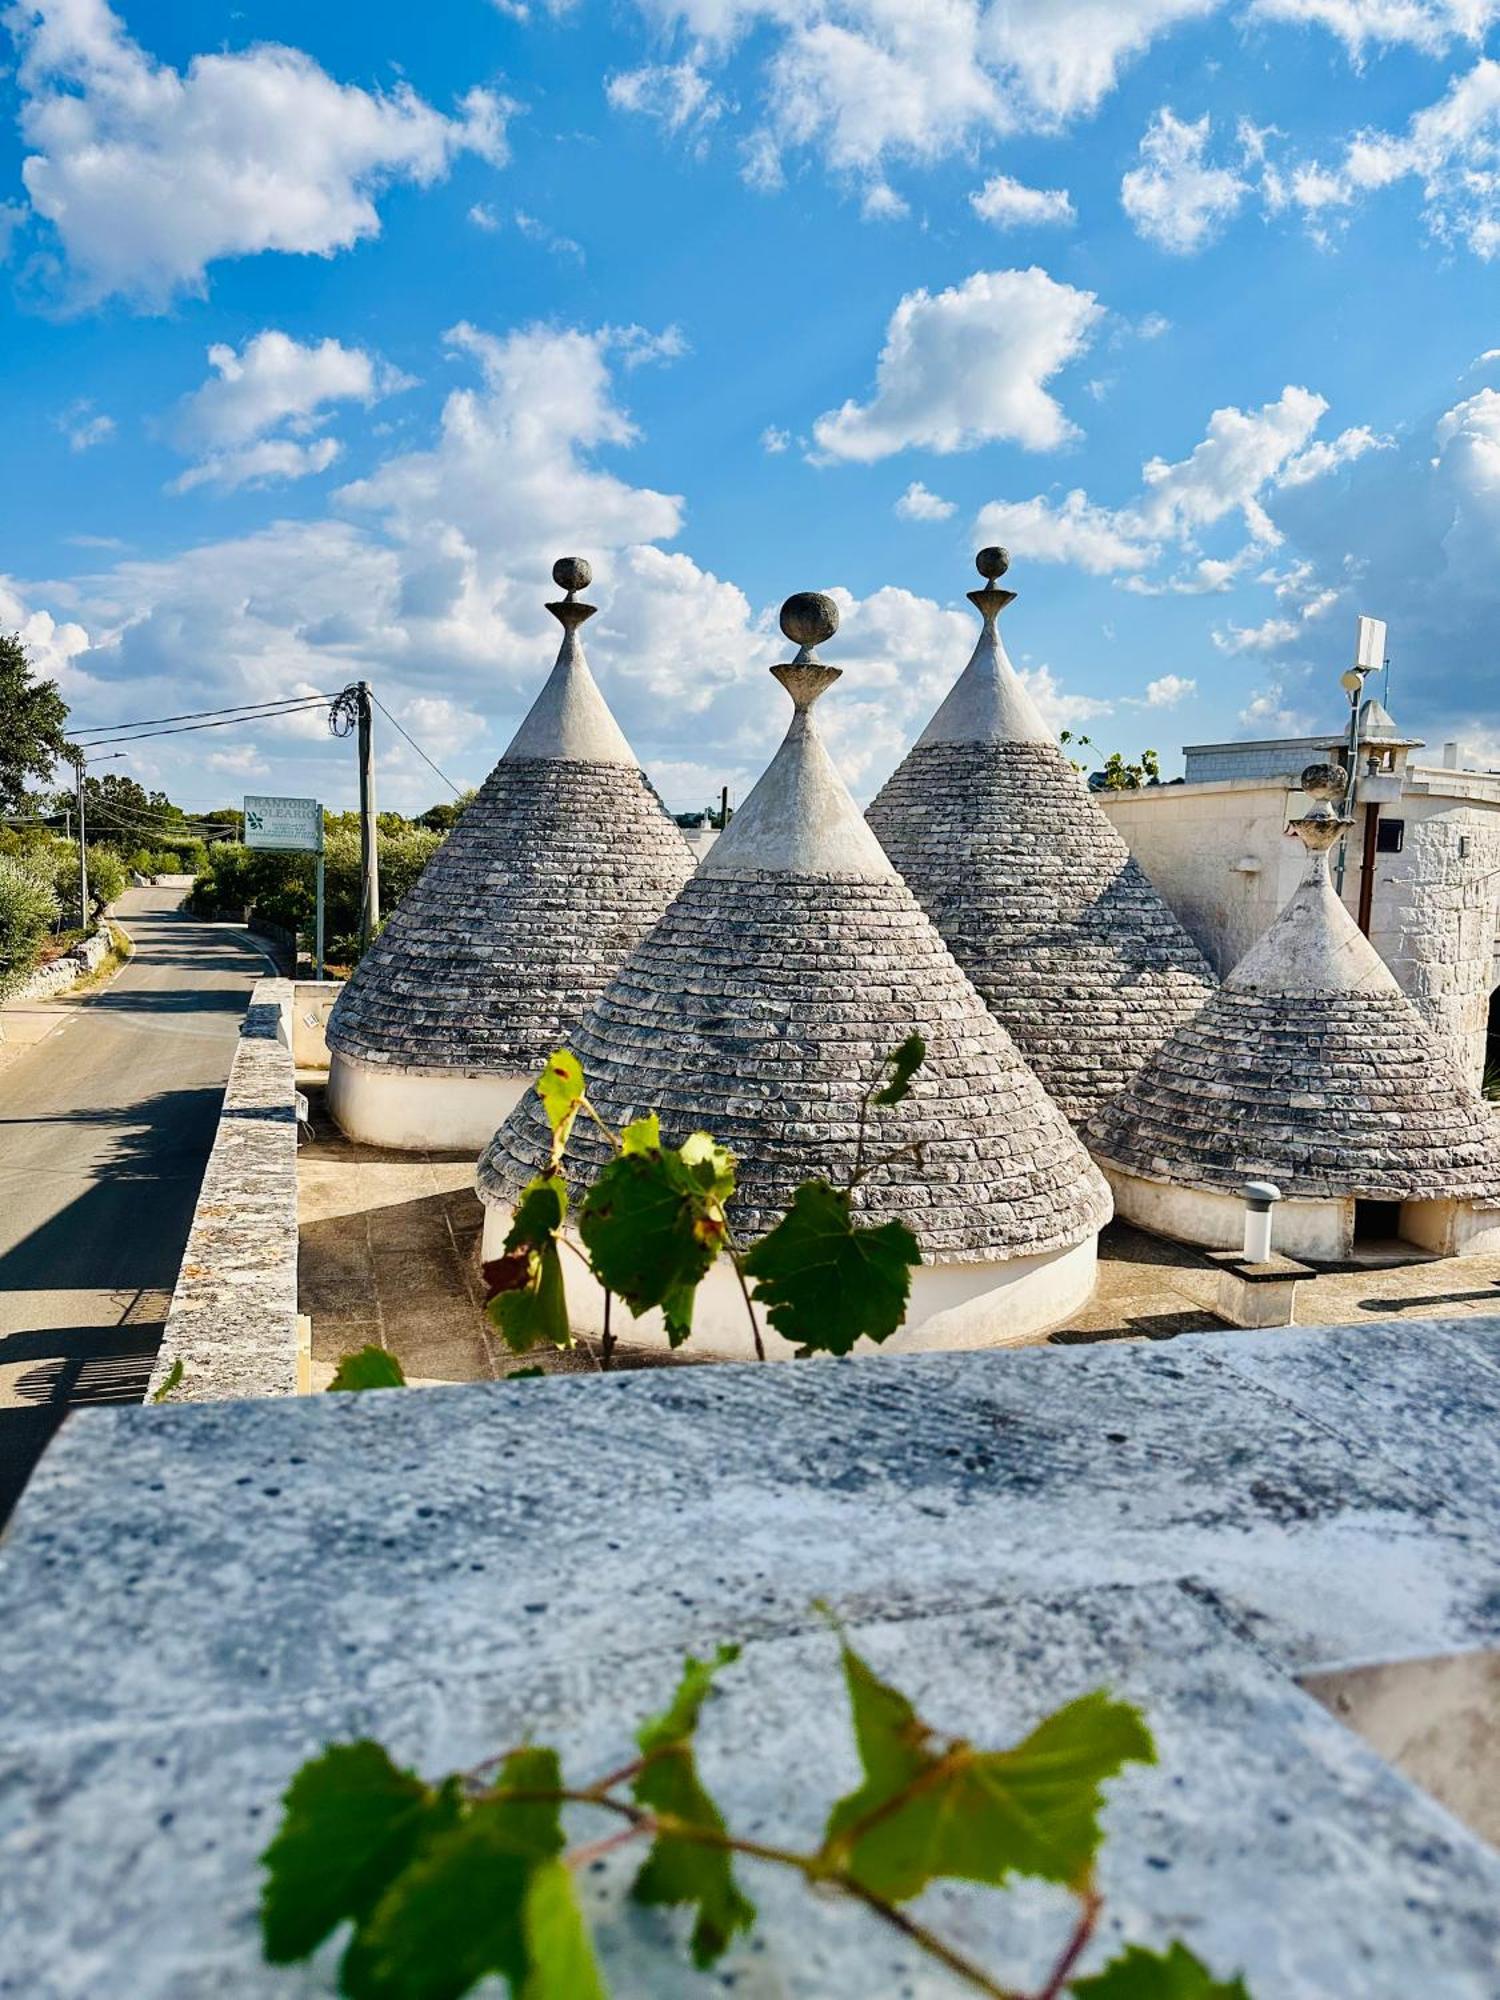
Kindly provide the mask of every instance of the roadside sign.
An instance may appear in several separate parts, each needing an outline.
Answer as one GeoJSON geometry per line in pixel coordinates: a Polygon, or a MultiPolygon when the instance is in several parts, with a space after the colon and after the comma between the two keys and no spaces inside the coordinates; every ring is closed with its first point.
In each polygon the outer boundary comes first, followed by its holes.
{"type": "Polygon", "coordinates": [[[323,811],[317,799],[247,795],[244,799],[244,843],[247,847],[283,851],[321,853],[323,848],[323,811]]]}

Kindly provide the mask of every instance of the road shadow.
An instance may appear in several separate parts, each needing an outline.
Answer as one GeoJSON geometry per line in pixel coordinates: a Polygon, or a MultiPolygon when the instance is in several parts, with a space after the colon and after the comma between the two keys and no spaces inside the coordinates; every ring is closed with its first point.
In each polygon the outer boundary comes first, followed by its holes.
{"type": "Polygon", "coordinates": [[[112,1324],[22,1331],[0,1338],[0,1370],[4,1370],[14,1402],[0,1408],[0,1525],[8,1518],[44,1450],[70,1411],[79,1407],[142,1402],[165,1324],[160,1319],[125,1325],[112,1324]],[[11,1375],[13,1365],[22,1364],[19,1374],[11,1375]]]}

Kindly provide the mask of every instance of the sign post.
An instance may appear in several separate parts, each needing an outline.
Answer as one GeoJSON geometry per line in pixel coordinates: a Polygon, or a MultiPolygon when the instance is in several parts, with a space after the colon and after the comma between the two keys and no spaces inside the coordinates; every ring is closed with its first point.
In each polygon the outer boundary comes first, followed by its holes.
{"type": "Polygon", "coordinates": [[[325,865],[323,831],[323,809],[317,799],[246,795],[244,799],[244,844],[250,848],[273,851],[314,853],[316,860],[315,919],[315,976],[320,982],[324,975],[325,865]]]}

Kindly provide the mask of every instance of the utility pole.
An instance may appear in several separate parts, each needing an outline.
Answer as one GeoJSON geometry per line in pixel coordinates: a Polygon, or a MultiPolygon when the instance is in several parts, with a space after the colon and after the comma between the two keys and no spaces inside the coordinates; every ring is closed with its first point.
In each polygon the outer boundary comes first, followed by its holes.
{"type": "Polygon", "coordinates": [[[373,749],[373,707],[369,683],[361,680],[357,685],[357,713],[361,836],[361,870],[362,886],[359,931],[361,951],[368,948],[379,927],[378,838],[373,749]]]}
{"type": "Polygon", "coordinates": [[[88,928],[89,907],[85,828],[84,783],[84,756],[80,751],[75,760],[75,767],[80,875],[80,926],[85,932],[88,928]]]}
{"type": "Polygon", "coordinates": [[[721,791],[721,806],[719,828],[721,832],[727,829],[729,822],[729,788],[726,784],[721,791]]]}

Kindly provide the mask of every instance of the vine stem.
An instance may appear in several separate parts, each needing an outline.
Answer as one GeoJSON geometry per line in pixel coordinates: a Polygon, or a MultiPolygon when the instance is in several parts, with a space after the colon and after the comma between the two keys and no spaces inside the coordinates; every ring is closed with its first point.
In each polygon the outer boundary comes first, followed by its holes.
{"type": "Polygon", "coordinates": [[[758,1319],[748,1286],[739,1251],[725,1233],[728,1254],[736,1275],[749,1318],[757,1360],[764,1363],[767,1358],[758,1319]]]}
{"type": "Polygon", "coordinates": [[[1081,1909],[1076,1925],[1046,1983],[1035,2000],[1058,2000],[1068,1979],[1094,1932],[1102,1905],[1102,1898],[1091,1884],[1081,1892],[1081,1909]]]}
{"type": "Polygon", "coordinates": [[[642,1836],[643,1829],[634,1825],[626,1825],[615,1832],[568,1852],[564,1858],[569,1868],[580,1869],[600,1859],[624,1845],[642,1836]]]}
{"type": "MultiPolygon", "coordinates": [[[[840,1869],[830,1869],[819,1854],[807,1854],[738,1836],[669,1815],[654,1815],[633,1804],[608,1796],[607,1780],[589,1789],[565,1788],[556,1792],[507,1791],[503,1795],[520,1803],[571,1803],[591,1805],[618,1814],[630,1823],[620,1834],[606,1838],[611,1849],[636,1835],[667,1836],[793,1869],[810,1883],[827,1884],[856,1900],[988,2000],[1028,2000],[1026,1996],[991,1979],[985,1970],[947,1944],[941,1937],[840,1869]]],[[[628,1768],[632,1772],[651,1759],[647,1758],[628,1768]]],[[[1062,1966],[1064,1974],[1073,1960],[1062,1966]]]]}
{"type": "Polygon", "coordinates": [[[607,1372],[611,1369],[612,1358],[615,1342],[611,1329],[611,1310],[613,1293],[605,1287],[604,1296],[601,1354],[602,1371],[607,1372]]]}

